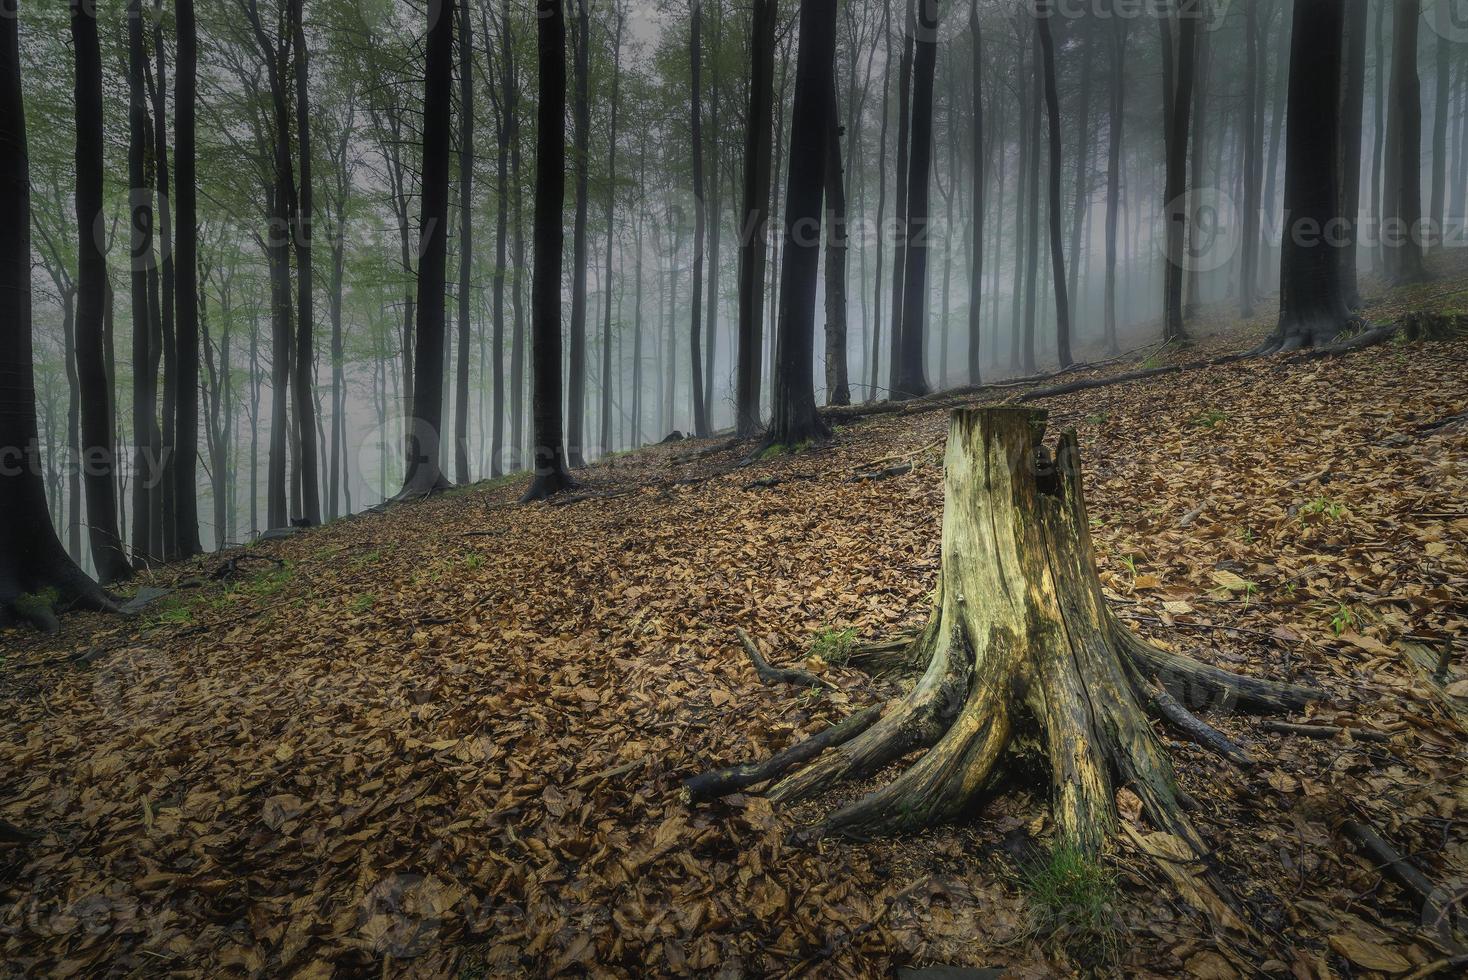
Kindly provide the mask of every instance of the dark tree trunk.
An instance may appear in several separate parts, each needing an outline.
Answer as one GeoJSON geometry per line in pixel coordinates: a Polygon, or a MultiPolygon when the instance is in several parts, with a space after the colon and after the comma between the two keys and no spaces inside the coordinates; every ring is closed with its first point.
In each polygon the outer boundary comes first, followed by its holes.
{"type": "Polygon", "coordinates": [[[131,0],[128,8],[129,142],[131,301],[133,330],[132,349],[134,369],[132,414],[134,450],[132,520],[133,559],[141,567],[153,557],[153,501],[156,491],[153,469],[156,458],[152,437],[156,426],[156,378],[152,372],[152,338],[148,280],[153,261],[153,205],[147,187],[149,124],[145,92],[146,57],[141,0],[131,0]]]}
{"type": "Polygon", "coordinates": [[[312,232],[314,220],[314,194],[310,115],[308,54],[303,24],[303,0],[290,0],[289,15],[292,38],[296,92],[296,130],[299,158],[299,183],[293,224],[297,273],[297,322],[292,393],[296,411],[299,445],[296,466],[301,495],[301,516],[315,526],[321,521],[316,418],[314,398],[314,294],[312,232]]]}
{"type": "Polygon", "coordinates": [[[874,298],[873,304],[867,400],[876,400],[878,389],[881,345],[883,260],[886,236],[884,227],[887,197],[887,165],[890,97],[892,65],[892,49],[890,23],[891,15],[891,4],[886,2],[883,6],[883,33],[885,44],[881,118],[878,146],[878,194],[876,218],[877,238],[875,251],[874,298]]]}
{"type": "MultiPolygon", "coordinates": [[[[1050,26],[1051,9],[1047,6],[1037,22],[1041,48],[1044,77],[1044,91],[1047,110],[1049,141],[1048,180],[1048,220],[1057,334],[1057,353],[1061,369],[1067,368],[1072,364],[1070,316],[1062,232],[1061,187],[1062,165],[1062,142],[1060,112],[1054,53],[1054,42],[1050,26]]],[[[1080,207],[1079,198],[1075,206],[1080,207]]]]}
{"type": "Polygon", "coordinates": [[[197,449],[199,437],[199,296],[197,263],[198,247],[196,144],[196,107],[198,47],[193,0],[179,0],[176,4],[177,61],[175,83],[175,199],[176,212],[175,277],[177,320],[175,406],[176,413],[174,465],[175,552],[181,558],[201,553],[197,496],[197,449]]]}
{"type": "Polygon", "coordinates": [[[1263,106],[1259,51],[1261,38],[1258,11],[1259,0],[1244,0],[1246,53],[1244,123],[1243,140],[1245,149],[1243,183],[1242,239],[1239,284],[1240,317],[1247,319],[1252,317],[1258,296],[1257,274],[1260,233],[1263,121],[1263,106]]]}
{"type": "Polygon", "coordinates": [[[825,288],[826,314],[825,337],[825,379],[828,403],[834,405],[850,405],[847,352],[848,323],[847,276],[847,199],[844,181],[836,84],[834,74],[828,91],[827,134],[825,186],[829,232],[826,249],[825,288]]]}
{"type": "MultiPolygon", "coordinates": [[[[1092,90],[1095,41],[1092,28],[1087,25],[1079,42],[1084,46],[1078,97],[1080,104],[1078,108],[1079,120],[1076,144],[1075,174],[1076,179],[1069,239],[1068,298],[1073,321],[1076,308],[1082,305],[1079,299],[1081,260],[1083,242],[1082,231],[1090,223],[1092,116],[1092,90]]],[[[1089,271],[1089,247],[1087,247],[1088,261],[1084,264],[1089,271]]]]}
{"type": "MultiPolygon", "coordinates": [[[[1201,264],[1193,259],[1202,246],[1200,235],[1204,232],[1193,218],[1198,214],[1200,203],[1198,195],[1205,186],[1206,175],[1205,170],[1207,151],[1208,118],[1205,112],[1212,59],[1210,32],[1204,30],[1196,32],[1194,51],[1194,83],[1192,91],[1191,127],[1190,176],[1186,191],[1189,202],[1186,209],[1189,219],[1187,243],[1184,254],[1188,256],[1183,313],[1185,319],[1193,319],[1200,304],[1201,264]]],[[[1218,127],[1218,143],[1221,148],[1224,127],[1221,123],[1218,127]]],[[[1221,174],[1215,169],[1215,180],[1221,180],[1221,174]]]]}
{"type": "MultiPolygon", "coordinates": [[[[1174,84],[1167,101],[1171,111],[1167,124],[1166,153],[1166,174],[1164,195],[1166,228],[1166,255],[1164,305],[1164,339],[1169,341],[1186,339],[1183,323],[1183,278],[1185,270],[1185,246],[1188,219],[1186,193],[1189,132],[1196,59],[1197,19],[1189,14],[1179,18],[1177,33],[1178,37],[1174,84]]],[[[1172,31],[1168,28],[1164,34],[1164,46],[1170,46],[1172,31]]],[[[1167,28],[1168,19],[1164,16],[1160,22],[1167,28]]]]}
{"type": "Polygon", "coordinates": [[[71,33],[75,52],[76,152],[76,208],[78,228],[76,339],[76,364],[80,393],[82,459],[90,548],[100,581],[105,585],[127,578],[131,573],[118,524],[118,499],[114,477],[116,467],[111,379],[107,369],[109,341],[103,324],[108,300],[108,272],[102,244],[104,185],[104,119],[102,95],[102,65],[95,8],[85,0],[71,0],[71,33]]]}
{"type": "Polygon", "coordinates": [[[68,391],[68,404],[65,440],[67,491],[65,533],[66,550],[71,559],[79,565],[83,564],[81,537],[81,476],[82,464],[80,434],[80,387],[76,365],[76,333],[75,312],[76,290],[74,284],[61,292],[63,315],[63,354],[68,391]]]}
{"type": "Polygon", "coordinates": [[[921,0],[917,4],[914,23],[915,32],[912,74],[911,137],[905,229],[906,249],[900,340],[898,383],[892,394],[892,398],[905,399],[927,395],[930,390],[925,370],[923,345],[927,328],[927,277],[930,237],[930,193],[933,147],[934,92],[936,71],[938,10],[936,4],[921,0]]]}
{"type": "Polygon", "coordinates": [[[560,0],[537,0],[539,80],[537,143],[532,314],[534,375],[535,473],[524,500],[528,502],[544,499],[575,485],[569,475],[563,443],[560,347],[562,254],[564,242],[563,218],[565,174],[566,47],[564,13],[560,0]]]}
{"type": "Polygon", "coordinates": [[[565,450],[570,468],[580,468],[585,466],[583,440],[585,417],[586,350],[590,125],[589,62],[590,34],[589,0],[575,0],[577,17],[574,41],[576,86],[574,105],[574,161],[576,205],[573,243],[572,306],[569,339],[568,404],[566,410],[565,450]]]}
{"type": "Polygon", "coordinates": [[[817,410],[812,376],[816,301],[820,263],[822,212],[830,104],[829,92],[834,71],[836,0],[802,0],[785,213],[780,317],[776,355],[772,422],[765,439],[766,446],[792,446],[827,437],[828,431],[817,410]]]}
{"type": "MultiPolygon", "coordinates": [[[[1126,48],[1130,23],[1124,18],[1112,18],[1111,75],[1108,144],[1108,159],[1105,274],[1105,336],[1108,353],[1119,352],[1117,301],[1117,249],[1121,168],[1125,113],[1126,48]]],[[[1251,4],[1257,0],[1245,0],[1251,4]]]]}
{"type": "MultiPolygon", "coordinates": [[[[1294,0],[1280,0],[1280,24],[1277,31],[1278,39],[1273,67],[1274,83],[1272,119],[1263,195],[1264,212],[1273,215],[1279,214],[1279,202],[1277,192],[1277,182],[1280,168],[1278,160],[1283,142],[1283,120],[1285,116],[1291,33],[1286,27],[1286,16],[1294,0]]],[[[1278,265],[1270,265],[1267,251],[1260,256],[1271,278],[1278,272],[1278,265]]]]}
{"type": "Polygon", "coordinates": [[[513,260],[514,276],[510,284],[513,324],[510,367],[510,454],[507,468],[509,472],[518,472],[522,465],[525,442],[525,423],[524,402],[526,369],[525,354],[526,341],[522,284],[526,268],[523,226],[523,190],[519,119],[519,98],[511,23],[511,0],[503,0],[501,33],[502,72],[506,138],[509,142],[513,212],[512,219],[513,260]]]}
{"type": "Polygon", "coordinates": [[[1429,216],[1431,220],[1428,241],[1429,247],[1441,246],[1444,232],[1447,182],[1447,143],[1448,111],[1451,98],[1451,31],[1449,3],[1439,1],[1432,6],[1436,29],[1435,48],[1435,84],[1430,207],[1429,216]]]}
{"type": "Polygon", "coordinates": [[[1019,76],[1020,84],[1028,86],[1029,94],[1024,121],[1028,158],[1026,167],[1027,177],[1026,215],[1024,219],[1024,312],[1022,361],[1024,373],[1028,375],[1036,372],[1035,334],[1037,319],[1037,288],[1039,268],[1039,204],[1040,200],[1039,177],[1041,103],[1043,87],[1042,56],[1037,32],[1032,32],[1028,80],[1022,71],[1019,76]]]}
{"type": "MultiPolygon", "coordinates": [[[[720,298],[719,289],[720,280],[722,188],[720,183],[721,161],[720,137],[721,115],[719,60],[717,56],[711,60],[709,93],[710,119],[707,158],[709,171],[707,185],[710,191],[708,210],[708,251],[705,330],[706,342],[703,349],[703,409],[706,422],[711,430],[715,424],[713,412],[715,364],[717,349],[720,298]]],[[[714,7],[713,49],[717,53],[721,42],[722,14],[714,7]]]]}
{"type": "Polygon", "coordinates": [[[705,410],[702,352],[702,297],[707,213],[706,206],[702,112],[701,40],[702,0],[691,0],[690,36],[691,96],[690,102],[691,118],[692,169],[695,221],[694,252],[692,261],[690,350],[691,366],[691,393],[695,435],[704,439],[710,432],[705,410]]]}
{"type": "Polygon", "coordinates": [[[155,554],[169,561],[176,555],[175,451],[176,447],[177,357],[175,326],[175,260],[173,244],[171,189],[168,146],[166,52],[162,22],[158,19],[153,34],[153,54],[156,60],[156,76],[148,76],[153,113],[152,187],[156,196],[157,227],[160,261],[149,282],[152,324],[157,344],[153,349],[155,362],[161,356],[163,366],[161,396],[161,430],[159,448],[159,488],[153,502],[153,541],[155,554]]]}
{"type": "Polygon", "coordinates": [[[1281,268],[1281,310],[1279,327],[1268,347],[1286,351],[1328,343],[1345,327],[1350,316],[1342,292],[1336,250],[1323,240],[1322,231],[1338,218],[1340,177],[1339,172],[1340,104],[1345,7],[1337,0],[1295,0],[1289,90],[1286,155],[1285,214],[1281,268]]]}
{"type": "Polygon", "coordinates": [[[1358,253],[1357,236],[1360,210],[1361,160],[1366,60],[1367,0],[1346,0],[1345,36],[1340,134],[1341,200],[1340,215],[1343,220],[1344,241],[1337,250],[1341,288],[1348,309],[1355,310],[1361,306],[1357,272],[1358,253]]]}
{"type": "Polygon", "coordinates": [[[7,231],[0,239],[0,329],[0,446],[4,446],[4,465],[0,467],[0,530],[0,622],[21,614],[47,630],[57,627],[47,602],[30,602],[17,609],[17,600],[26,595],[39,596],[54,588],[57,602],[96,608],[110,608],[110,600],[65,553],[49,516],[41,470],[32,345],[31,295],[30,182],[18,36],[17,0],[0,1],[0,223],[7,231]]]}
{"type": "Polygon", "coordinates": [[[616,239],[617,140],[620,108],[621,54],[626,15],[619,8],[614,14],[616,23],[613,40],[613,67],[608,154],[608,186],[605,215],[607,237],[605,275],[606,301],[603,305],[602,356],[602,376],[600,418],[600,453],[607,454],[614,450],[612,423],[613,413],[613,369],[612,358],[613,336],[613,305],[611,301],[616,239]]]}
{"type": "Polygon", "coordinates": [[[912,88],[912,75],[915,52],[916,19],[915,4],[919,0],[908,0],[904,29],[904,45],[898,71],[898,118],[893,273],[893,290],[891,312],[889,355],[889,399],[908,397],[902,394],[903,329],[908,260],[910,175],[912,88]]]}
{"type": "Polygon", "coordinates": [[[446,488],[448,484],[440,469],[446,327],[446,278],[449,211],[449,163],[452,125],[451,114],[454,52],[455,0],[430,0],[428,15],[429,30],[426,44],[422,179],[422,208],[420,224],[415,351],[414,410],[409,434],[405,478],[400,498],[421,497],[446,488]]]}
{"type": "MultiPolygon", "coordinates": [[[[454,481],[466,486],[472,479],[469,458],[469,389],[471,341],[471,316],[473,249],[474,93],[473,75],[474,44],[468,0],[459,0],[459,101],[460,119],[459,198],[460,216],[459,241],[457,361],[455,397],[455,428],[454,481]]],[[[497,383],[496,396],[501,392],[497,383]]]]}
{"type": "Polygon", "coordinates": [[[1421,105],[1417,61],[1420,0],[1397,0],[1394,12],[1391,100],[1387,132],[1388,171],[1385,182],[1387,201],[1382,232],[1388,273],[1398,284],[1425,280],[1426,272],[1423,262],[1423,244],[1419,236],[1421,215],[1420,157],[1421,153],[1421,105]]]}
{"type": "MultiPolygon", "coordinates": [[[[490,477],[497,480],[504,472],[504,437],[506,402],[504,358],[505,324],[505,292],[507,264],[510,182],[511,105],[514,95],[513,61],[510,40],[509,9],[507,0],[500,26],[500,95],[490,92],[497,108],[496,239],[496,254],[493,280],[491,353],[494,399],[491,424],[490,477]]],[[[489,44],[488,17],[486,13],[484,20],[486,49],[489,44]]],[[[511,438],[515,446],[511,455],[518,455],[518,433],[511,438]]],[[[511,383],[518,389],[519,379],[513,368],[511,383]]]]}
{"type": "Polygon", "coordinates": [[[1371,216],[1377,233],[1378,245],[1372,252],[1372,267],[1379,271],[1384,261],[1384,255],[1380,243],[1383,214],[1383,162],[1385,142],[1385,116],[1387,99],[1385,85],[1386,65],[1384,38],[1386,3],[1376,3],[1375,7],[1374,34],[1374,109],[1371,205],[1371,216]]]}
{"type": "Polygon", "coordinates": [[[764,317],[763,304],[767,270],[773,104],[774,98],[774,65],[777,0],[753,0],[750,49],[751,53],[750,99],[746,135],[743,182],[743,221],[741,227],[739,263],[739,313],[736,394],[736,431],[744,439],[752,436],[760,429],[760,415],[764,317]]]}

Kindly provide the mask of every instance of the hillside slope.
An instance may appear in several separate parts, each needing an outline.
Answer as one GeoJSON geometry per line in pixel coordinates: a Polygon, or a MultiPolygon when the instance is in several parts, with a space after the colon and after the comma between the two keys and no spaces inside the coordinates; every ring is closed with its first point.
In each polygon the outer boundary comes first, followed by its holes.
{"type": "MultiPolygon", "coordinates": [[[[563,506],[515,507],[519,484],[476,487],[255,547],[233,581],[183,589],[136,621],[76,615],[54,641],[7,632],[0,678],[0,818],[43,835],[24,847],[0,845],[2,959],[24,974],[170,969],[203,973],[485,975],[555,972],[885,975],[893,964],[931,962],[1012,967],[1011,976],[1053,976],[1095,954],[1034,930],[1025,876],[1045,835],[1045,804],[1022,785],[1001,787],[972,821],[910,839],[794,846],[787,837],[835,801],[779,813],[754,795],[692,809],[679,800],[680,781],[716,763],[762,757],[877,699],[882,682],[821,662],[834,694],[762,686],[737,646],[735,627],[749,629],[779,662],[803,658],[816,635],[846,629],[876,637],[919,622],[936,577],[945,410],[930,407],[842,424],[829,446],[736,468],[743,447],[682,443],[615,459],[587,472],[588,498],[563,506]],[[861,483],[851,477],[904,463],[910,473],[861,483]]],[[[1053,427],[1078,429],[1102,578],[1120,615],[1158,641],[1245,673],[1317,683],[1333,696],[1308,721],[1380,734],[1319,739],[1272,732],[1255,719],[1211,716],[1263,762],[1241,772],[1185,743],[1171,747],[1217,866],[1241,900],[1248,933],[1219,931],[1128,838],[1109,859],[1119,879],[1102,964],[1136,974],[1287,972],[1325,977],[1328,964],[1436,960],[1416,904],[1338,833],[1343,819],[1367,820],[1445,887],[1468,876],[1464,804],[1468,563],[1468,343],[1396,345],[1306,364],[1269,357],[1048,399],[1053,427]],[[1434,680],[1436,651],[1457,642],[1456,659],[1434,680]]],[[[1379,309],[1451,305],[1463,281],[1387,298],[1379,309]]],[[[1250,347],[1258,325],[1201,342],[1203,354],[1250,347]]],[[[165,584],[207,577],[218,558],[159,573],[165,584]]]]}

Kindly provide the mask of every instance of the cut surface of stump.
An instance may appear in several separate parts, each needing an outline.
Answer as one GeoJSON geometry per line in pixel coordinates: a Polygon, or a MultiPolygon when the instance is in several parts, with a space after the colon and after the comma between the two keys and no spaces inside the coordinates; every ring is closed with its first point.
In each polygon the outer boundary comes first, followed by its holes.
{"type": "MultiPolygon", "coordinates": [[[[892,763],[915,756],[898,777],[872,794],[831,814],[815,832],[863,837],[912,830],[951,819],[970,807],[1016,747],[1037,747],[1050,769],[1053,816],[1064,844],[1094,853],[1116,829],[1115,790],[1125,785],[1138,794],[1153,825],[1179,837],[1201,855],[1204,845],[1189,821],[1168,754],[1154,733],[1148,712],[1155,712],[1187,736],[1216,751],[1233,744],[1187,711],[1201,704],[1260,712],[1289,711],[1317,697],[1307,688],[1241,677],[1159,649],[1130,633],[1107,610],[1094,564],[1074,432],[1064,433],[1053,456],[1044,445],[1045,411],[988,407],[958,410],[952,416],[946,459],[940,581],[930,621],[909,645],[875,644],[867,662],[884,670],[922,670],[918,681],[874,723],[849,727],[845,739],[797,769],[810,755],[786,750],[793,763],[784,773],[761,772],[773,780],[771,799],[788,802],[810,798],[846,781],[868,778],[892,763]],[[1167,712],[1158,711],[1159,691],[1167,692],[1167,712]]],[[[702,776],[701,799],[715,795],[702,776]]]]}

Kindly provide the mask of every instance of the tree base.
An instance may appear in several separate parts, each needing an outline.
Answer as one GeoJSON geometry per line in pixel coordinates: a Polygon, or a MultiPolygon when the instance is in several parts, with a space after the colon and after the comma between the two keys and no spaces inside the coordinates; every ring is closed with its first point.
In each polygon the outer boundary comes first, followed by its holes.
{"type": "Polygon", "coordinates": [[[577,490],[581,486],[563,469],[553,469],[547,472],[536,474],[526,492],[520,500],[523,505],[547,500],[562,493],[577,490]]]}
{"type": "Polygon", "coordinates": [[[30,624],[43,633],[54,634],[61,629],[57,612],[72,609],[85,609],[104,612],[120,612],[116,600],[72,562],[57,543],[55,547],[56,557],[33,566],[17,567],[19,555],[0,557],[0,627],[10,626],[18,622],[30,624]]]}
{"type": "MultiPolygon", "coordinates": [[[[1151,821],[1202,854],[1204,844],[1184,812],[1188,802],[1177,786],[1170,760],[1151,728],[1149,712],[1210,749],[1247,765],[1247,755],[1187,710],[1201,704],[1265,712],[1296,709],[1319,695],[1311,689],[1240,677],[1158,649],[1126,630],[1106,609],[1093,560],[1075,434],[1062,435],[1054,461],[1042,443],[1046,412],[1013,408],[959,409],[952,418],[947,454],[940,583],[931,620],[915,640],[861,647],[851,662],[878,671],[923,670],[910,692],[870,725],[850,725],[836,740],[824,734],[826,750],[802,769],[774,773],[768,764],[756,774],[776,781],[768,795],[784,803],[809,798],[847,781],[864,779],[918,750],[925,752],[888,785],[829,816],[813,833],[862,837],[914,830],[951,819],[969,807],[987,788],[1010,747],[1038,745],[1050,768],[1055,822],[1064,844],[1094,854],[1117,827],[1114,787],[1125,785],[1139,796],[1151,821]]],[[[789,770],[809,756],[793,749],[781,754],[789,770]]]]}

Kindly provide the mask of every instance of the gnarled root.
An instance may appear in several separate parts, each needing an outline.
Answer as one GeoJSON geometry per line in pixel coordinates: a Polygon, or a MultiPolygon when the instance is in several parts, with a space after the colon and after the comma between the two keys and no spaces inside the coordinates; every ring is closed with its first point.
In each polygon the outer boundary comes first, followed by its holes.
{"type": "Polygon", "coordinates": [[[921,663],[927,668],[908,695],[861,734],[832,748],[775,785],[769,796],[780,802],[809,798],[845,780],[859,780],[919,749],[926,751],[883,788],[829,816],[814,832],[866,837],[924,827],[956,816],[978,798],[1015,740],[1038,740],[1050,765],[1054,819],[1063,842],[1094,853],[1116,829],[1115,787],[1125,785],[1138,795],[1152,824],[1176,836],[1199,856],[1207,849],[1185,813],[1189,800],[1178,788],[1170,760],[1147,718],[1148,706],[1201,745],[1242,763],[1245,752],[1195,717],[1184,705],[1207,704],[1262,712],[1289,711],[1318,696],[1312,689],[1244,678],[1159,650],[1123,629],[1106,609],[1094,565],[1073,432],[1062,437],[1054,463],[1041,444],[1046,414],[1012,407],[955,411],[947,449],[941,575],[936,608],[928,627],[914,640],[859,648],[852,662],[871,670],[890,671],[921,663]]]}

